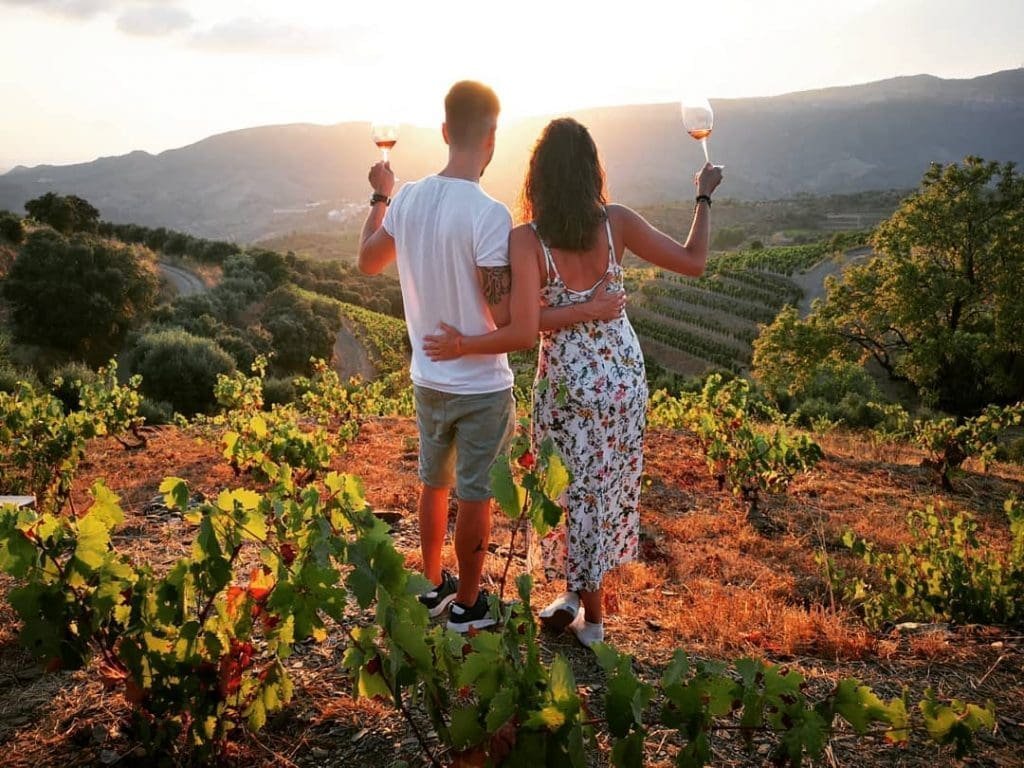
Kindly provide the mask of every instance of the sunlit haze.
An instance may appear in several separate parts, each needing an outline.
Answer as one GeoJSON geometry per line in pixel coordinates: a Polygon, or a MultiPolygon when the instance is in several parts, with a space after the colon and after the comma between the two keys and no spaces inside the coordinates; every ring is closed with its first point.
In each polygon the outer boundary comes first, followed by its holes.
{"type": "Polygon", "coordinates": [[[713,98],[765,95],[921,73],[967,78],[1024,64],[1024,4],[1018,0],[848,0],[844,2],[731,0],[708,3],[650,2],[406,2],[369,3],[249,0],[0,0],[0,172],[16,164],[67,163],[140,149],[156,152],[227,130],[272,123],[372,120],[385,111],[408,123],[439,124],[441,97],[453,80],[469,77],[492,83],[503,100],[505,120],[587,106],[670,101],[683,91],[701,91],[713,98]]]}

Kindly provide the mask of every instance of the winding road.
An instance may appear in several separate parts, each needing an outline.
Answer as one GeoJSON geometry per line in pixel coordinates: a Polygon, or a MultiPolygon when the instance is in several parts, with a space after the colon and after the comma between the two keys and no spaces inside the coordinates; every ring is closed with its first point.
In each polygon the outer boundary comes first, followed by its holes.
{"type": "Polygon", "coordinates": [[[183,268],[172,265],[165,262],[158,262],[157,266],[166,280],[172,284],[180,296],[192,296],[205,292],[208,288],[199,276],[183,268]]]}
{"type": "Polygon", "coordinates": [[[801,317],[805,317],[809,314],[814,300],[825,296],[825,280],[828,276],[839,275],[846,267],[865,261],[875,254],[870,246],[863,246],[848,250],[839,255],[825,259],[804,272],[792,276],[792,280],[803,290],[804,295],[798,305],[798,310],[801,317]]]}

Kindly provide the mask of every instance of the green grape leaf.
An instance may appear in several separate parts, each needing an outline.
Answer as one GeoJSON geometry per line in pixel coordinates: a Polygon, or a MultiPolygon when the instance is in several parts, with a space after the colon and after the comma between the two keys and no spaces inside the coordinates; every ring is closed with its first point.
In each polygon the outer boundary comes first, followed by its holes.
{"type": "Polygon", "coordinates": [[[499,690],[490,701],[486,718],[486,730],[492,733],[496,731],[514,715],[516,710],[516,690],[510,687],[499,690]]]}
{"type": "Polygon", "coordinates": [[[568,487],[571,481],[570,474],[560,455],[556,453],[552,453],[549,458],[543,480],[542,491],[549,499],[556,501],[568,487]]]}
{"type": "Polygon", "coordinates": [[[661,682],[663,688],[667,688],[683,681],[689,675],[689,659],[687,654],[681,649],[677,649],[675,652],[671,661],[664,671],[661,682]]]}
{"type": "Polygon", "coordinates": [[[393,695],[384,678],[380,673],[370,673],[365,667],[361,667],[358,674],[357,695],[362,698],[373,699],[379,697],[386,701],[390,701],[393,695]]]}
{"type": "Polygon", "coordinates": [[[36,546],[29,538],[18,524],[19,518],[18,511],[11,508],[0,518],[0,569],[16,578],[24,578],[37,562],[37,551],[36,546]]]}
{"type": "Polygon", "coordinates": [[[490,472],[491,486],[494,498],[507,516],[513,519],[518,519],[521,515],[526,498],[526,491],[515,481],[508,458],[503,456],[496,461],[490,472]]]}
{"type": "Polygon", "coordinates": [[[618,740],[613,745],[611,758],[614,768],[643,768],[643,750],[646,734],[645,730],[637,730],[618,740]]]}
{"type": "Polygon", "coordinates": [[[553,705],[548,705],[538,711],[531,713],[524,723],[524,727],[545,728],[552,732],[556,731],[565,724],[565,714],[557,707],[553,705]]]}
{"type": "Polygon", "coordinates": [[[557,654],[550,667],[550,689],[552,697],[555,702],[567,702],[574,701],[577,696],[575,680],[571,668],[563,655],[557,654]]]}
{"type": "Polygon", "coordinates": [[[93,571],[99,568],[103,563],[109,548],[110,540],[109,530],[103,520],[92,514],[88,513],[78,521],[78,534],[75,552],[75,559],[93,571]]]}
{"type": "Polygon", "coordinates": [[[471,705],[458,708],[453,711],[451,717],[450,732],[452,745],[457,749],[464,749],[480,742],[485,737],[485,732],[479,722],[479,708],[471,705]]]}
{"type": "Polygon", "coordinates": [[[85,516],[94,518],[102,522],[108,532],[124,522],[124,514],[120,507],[120,498],[106,486],[102,480],[98,480],[92,487],[90,492],[94,500],[85,516]]]}
{"type": "Polygon", "coordinates": [[[706,704],[709,714],[715,717],[722,717],[732,711],[732,702],[739,696],[740,692],[735,682],[726,676],[715,676],[703,680],[699,686],[706,704]]]}
{"type": "Polygon", "coordinates": [[[706,732],[702,730],[678,752],[676,763],[679,768],[702,768],[711,762],[711,754],[710,741],[706,732]]]}
{"type": "Polygon", "coordinates": [[[616,674],[608,680],[605,703],[609,730],[612,736],[619,738],[624,737],[630,730],[634,724],[640,724],[636,716],[636,697],[640,690],[641,685],[628,667],[624,670],[620,667],[616,674]]]}
{"type": "Polygon", "coordinates": [[[184,511],[188,508],[189,498],[189,491],[187,483],[183,479],[175,477],[168,477],[163,480],[159,487],[159,492],[164,495],[164,503],[168,508],[180,511],[184,511]]]}

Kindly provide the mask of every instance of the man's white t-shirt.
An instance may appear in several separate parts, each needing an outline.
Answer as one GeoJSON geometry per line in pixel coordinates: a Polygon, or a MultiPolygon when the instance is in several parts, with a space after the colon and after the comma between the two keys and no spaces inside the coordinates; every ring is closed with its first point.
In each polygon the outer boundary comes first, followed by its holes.
{"type": "Polygon", "coordinates": [[[480,286],[477,267],[508,267],[508,242],[512,221],[508,208],[485,193],[477,182],[435,175],[404,185],[390,204],[382,226],[395,240],[405,316],[412,348],[411,377],[415,385],[453,394],[485,394],[512,388],[514,378],[506,355],[467,355],[453,361],[432,361],[423,350],[423,337],[438,332],[443,321],[466,335],[480,335],[496,329],[480,286]]]}

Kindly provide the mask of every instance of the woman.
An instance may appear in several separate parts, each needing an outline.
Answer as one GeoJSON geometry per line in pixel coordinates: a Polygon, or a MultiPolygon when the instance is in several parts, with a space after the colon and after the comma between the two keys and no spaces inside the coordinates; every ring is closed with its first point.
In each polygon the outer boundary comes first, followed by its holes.
{"type": "Polygon", "coordinates": [[[425,338],[425,351],[435,360],[453,359],[464,354],[505,352],[520,348],[539,324],[542,334],[533,403],[533,442],[551,438],[574,477],[564,500],[567,524],[541,541],[546,576],[563,573],[568,590],[539,614],[545,626],[558,630],[568,627],[587,648],[604,639],[602,578],[617,565],[636,559],[638,551],[639,505],[648,394],[643,358],[638,339],[623,310],[596,319],[588,304],[597,293],[616,292],[624,303],[622,257],[626,249],[654,265],[683,275],[700,276],[705,268],[710,232],[710,196],[722,179],[721,169],[707,164],[695,177],[697,204],[688,238],[684,245],[657,230],[635,212],[621,205],[607,205],[604,173],[595,144],[586,128],[571,118],[552,120],[535,145],[523,190],[523,224],[513,230],[509,241],[513,288],[510,325],[483,336],[468,337],[445,325],[441,334],[425,338]],[[528,292],[539,287],[542,307],[539,317],[528,292]]]}

